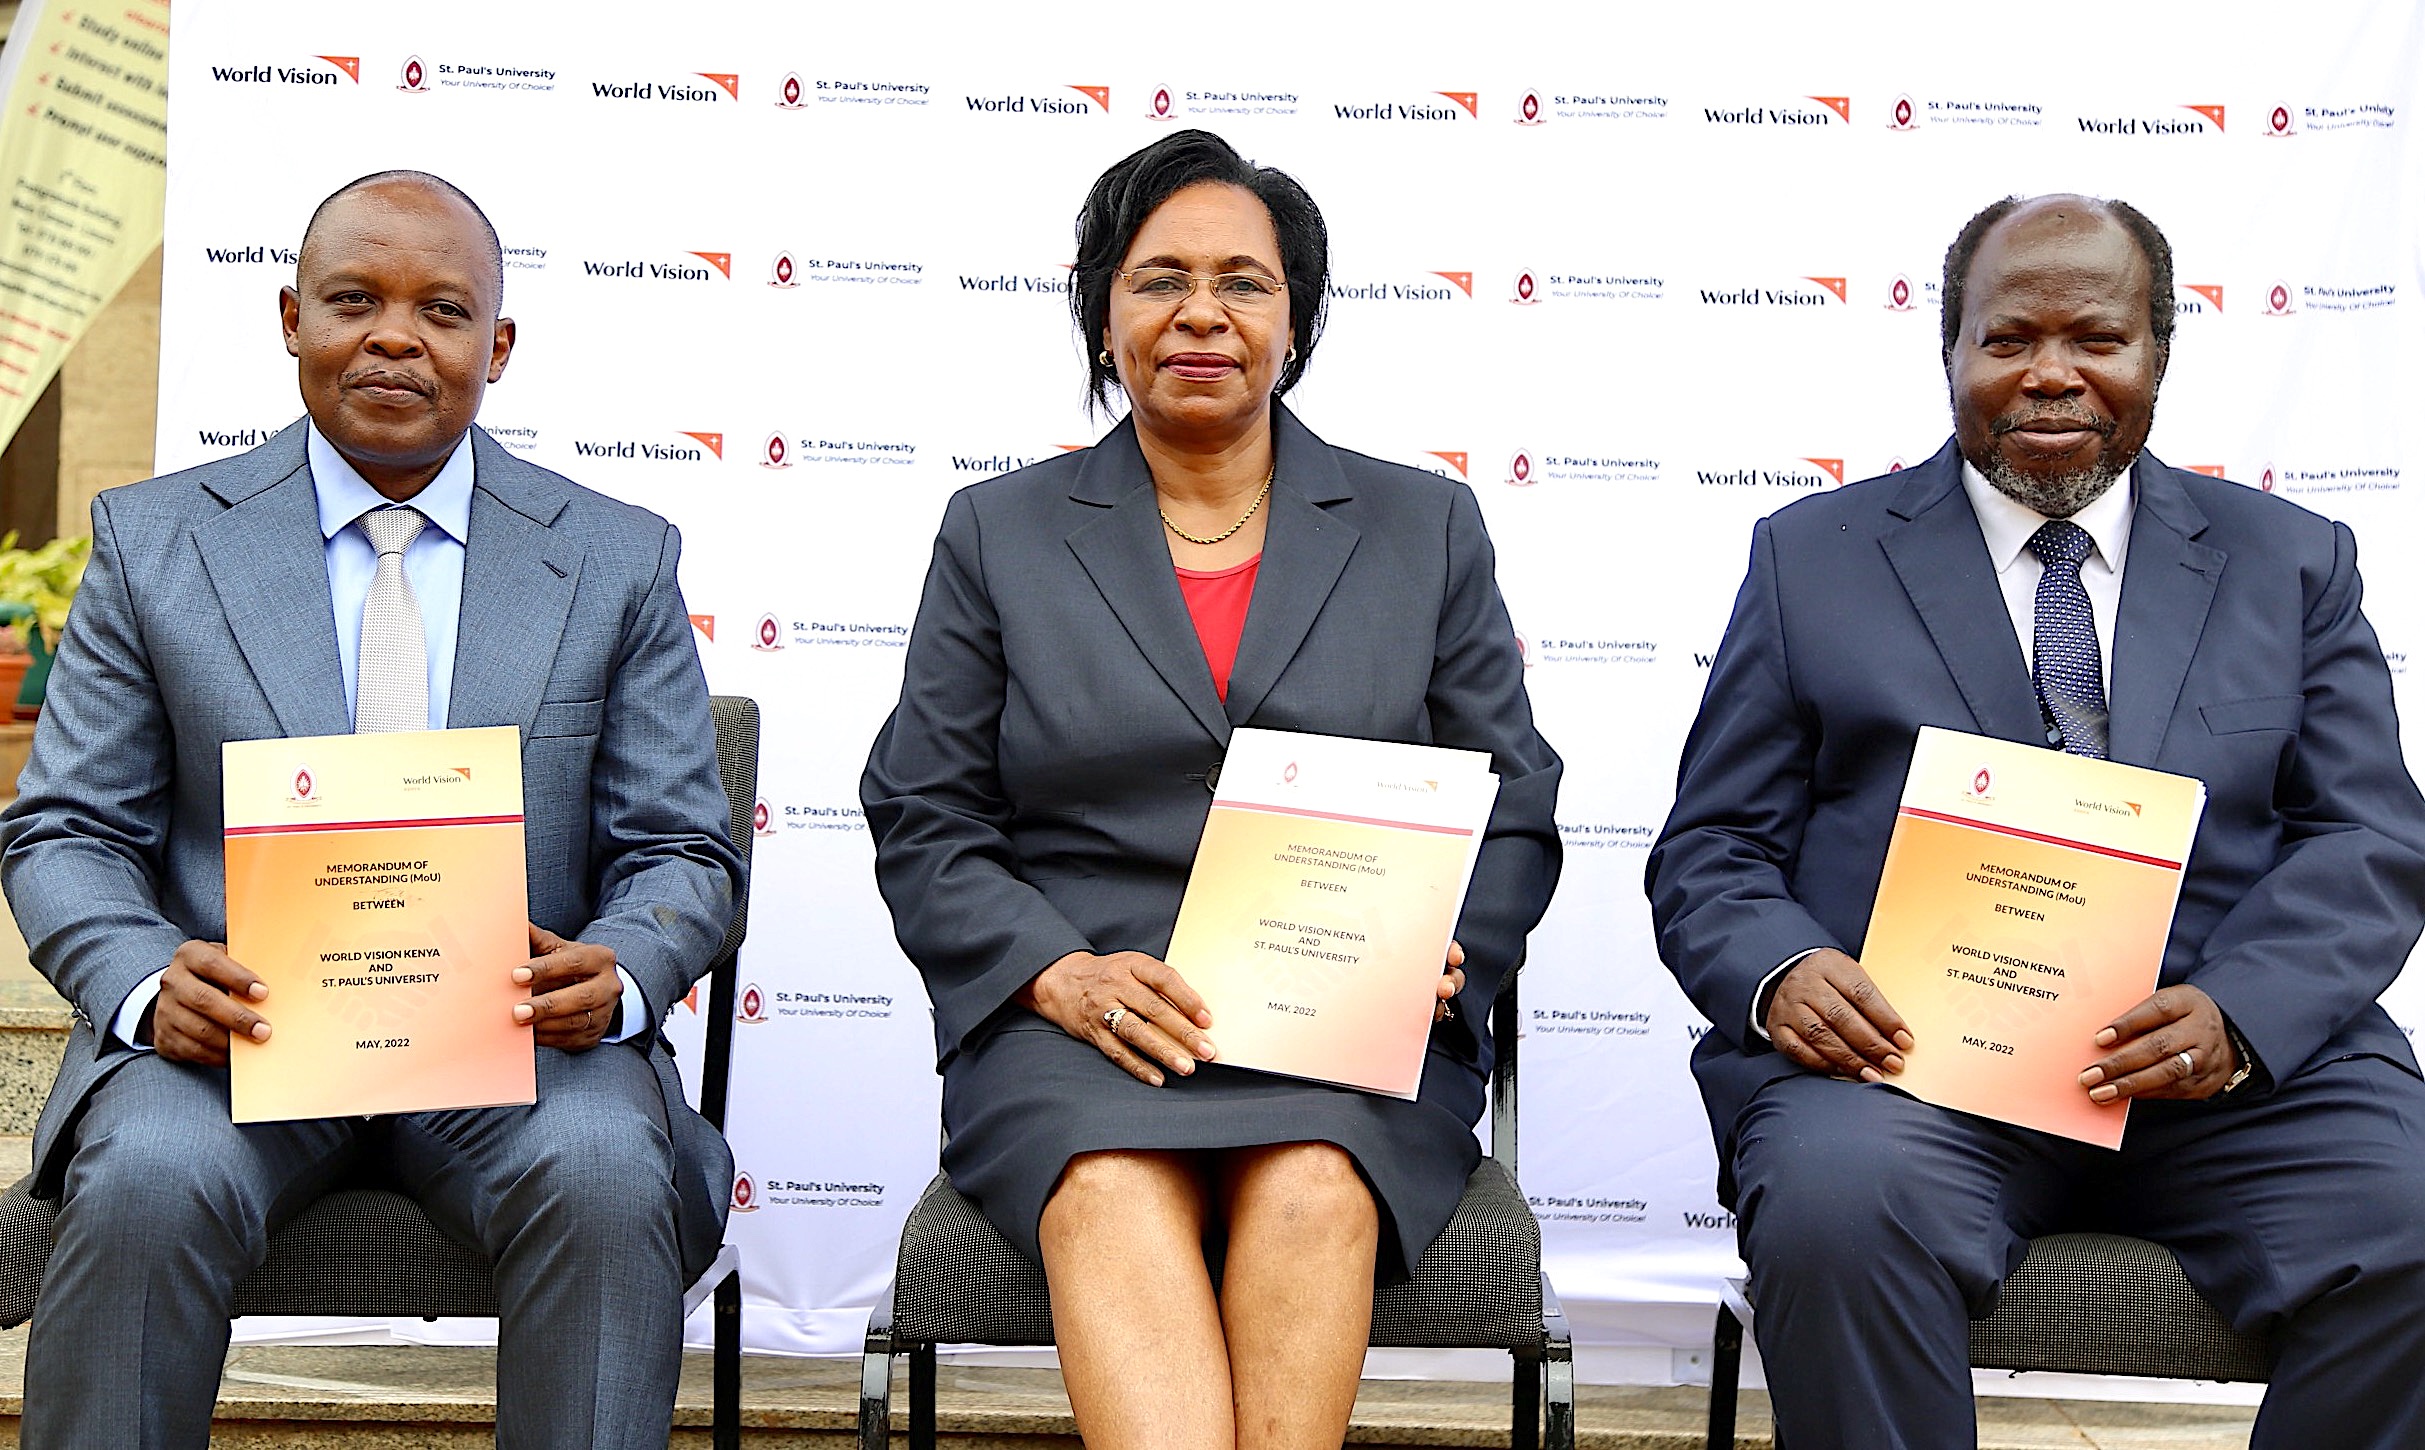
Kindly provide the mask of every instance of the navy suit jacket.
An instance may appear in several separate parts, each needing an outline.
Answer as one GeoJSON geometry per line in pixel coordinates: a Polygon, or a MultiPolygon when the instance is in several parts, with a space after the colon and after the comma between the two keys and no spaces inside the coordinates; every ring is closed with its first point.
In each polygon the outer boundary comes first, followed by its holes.
{"type": "Polygon", "coordinates": [[[1492,550],[1470,488],[1326,445],[1279,407],[1265,548],[1225,702],[1217,693],[1171,566],[1148,467],[1127,421],[1094,446],[964,489],[947,505],[907,659],[901,701],[875,743],[860,790],[877,849],[877,877],[906,955],[926,976],[943,1064],[994,1022],[1014,992],[1053,961],[1073,951],[1164,953],[1212,798],[1207,781],[1238,725],[1482,749],[1503,779],[1457,932],[1468,954],[1459,1026],[1433,1035],[1486,1074],[1489,1042],[1462,1025],[1480,1023],[1555,887],[1561,850],[1552,814],[1562,763],[1534,729],[1513,630],[1496,585],[1492,550]]]}
{"type": "MultiPolygon", "coordinates": [[[[2374,1000],[2399,973],[2425,922],[2425,805],[2401,758],[2388,666],[2361,609],[2352,532],[2270,494],[2168,467],[2143,453],[2132,471],[2136,502],[2112,647],[2110,753],[2115,760],[2202,779],[2209,792],[2161,970],[2162,983],[2193,982],[2212,996],[2258,1054],[2271,1087],[2328,1058],[2375,1053],[2417,1070],[2407,1040],[2374,1000]]],[[[1747,1030],[1758,983],[1790,956],[1820,946],[1859,955],[1917,728],[1932,725],[2043,746],[2044,730],[2032,683],[1950,443],[1922,466],[1799,501],[1756,526],[1749,568],[1681,760],[1676,803],[1649,861],[1647,883],[1661,956],[1712,1026],[1693,1059],[1725,1165],[1737,1114],[1762,1083],[1800,1069],[1747,1030]]]]}
{"type": "MultiPolygon", "coordinates": [[[[188,939],[225,940],[221,743],[351,731],[315,498],[301,420],[251,452],[101,494],[92,507],[93,554],[60,648],[18,798],[0,821],[0,878],[35,963],[75,1010],[66,1056],[35,1133],[37,1184],[55,1193],[78,1106],[134,1053],[103,1034],[126,995],[188,939]]],[[[521,729],[530,918],[561,936],[612,947],[658,1022],[707,967],[728,926],[742,869],[730,846],[704,683],[676,579],[680,539],[667,522],[520,460],[474,428],[475,476],[448,724],[521,729]]],[[[624,1048],[652,1053],[681,1170],[682,1238],[687,1262],[713,1257],[728,1200],[732,1160],[719,1135],[687,1107],[663,1038],[653,1030],[624,1048]]]]}

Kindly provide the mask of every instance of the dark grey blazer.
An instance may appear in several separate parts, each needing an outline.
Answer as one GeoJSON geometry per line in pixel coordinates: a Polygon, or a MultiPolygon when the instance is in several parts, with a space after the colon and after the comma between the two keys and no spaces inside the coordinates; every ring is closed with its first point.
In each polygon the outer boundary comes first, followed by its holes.
{"type": "MultiPolygon", "coordinates": [[[[861,787],[882,887],[904,952],[921,969],[935,1005],[938,1056],[946,1065],[1036,972],[1071,950],[1164,952],[1212,796],[1206,781],[1237,725],[1487,750],[1504,782],[1457,932],[1469,955],[1460,1019],[1478,1024],[1551,896],[1561,856],[1552,812],[1562,764],[1533,727],[1519,650],[1495,581],[1493,553],[1471,490],[1456,482],[1325,445],[1286,411],[1275,408],[1276,464],[1264,553],[1225,703],[1218,697],[1171,567],[1147,467],[1127,421],[1098,444],[962,490],[947,506],[908,656],[900,704],[876,741],[861,787]]],[[[1465,1032],[1457,1046],[1477,1070],[1488,1070],[1487,1040],[1465,1032]]]]}
{"type": "MultiPolygon", "coordinates": [[[[56,1192],[77,1107],[130,1054],[94,1031],[186,938],[225,939],[220,744],[350,731],[314,489],[300,420],[251,452],[102,494],[92,506],[93,554],[60,651],[18,799],[0,819],[0,878],[35,963],[76,1010],[66,1057],[37,1127],[34,1158],[46,1191],[56,1192]]],[[[560,936],[611,946],[659,1021],[706,968],[728,925],[741,868],[730,846],[703,679],[676,579],[679,537],[664,520],[517,459],[475,428],[475,478],[449,714],[452,727],[515,725],[522,731],[530,915],[560,936]]],[[[720,1136],[686,1106],[667,1047],[650,1035],[679,1163],[685,1260],[713,1254],[728,1201],[732,1160],[720,1136]]]]}

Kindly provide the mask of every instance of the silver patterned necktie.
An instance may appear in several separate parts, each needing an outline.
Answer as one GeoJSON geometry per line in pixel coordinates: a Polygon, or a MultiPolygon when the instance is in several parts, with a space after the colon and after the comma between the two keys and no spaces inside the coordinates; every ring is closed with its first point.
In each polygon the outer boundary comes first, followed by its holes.
{"type": "Polygon", "coordinates": [[[2036,591],[2033,642],[2033,675],[2041,705],[2061,736],[2062,750],[2102,760],[2108,752],[2108,711],[2099,646],[2092,609],[2079,573],[2095,542],[2085,530],[2068,520],[2051,520],[2034,533],[2026,545],[2044,566],[2036,591]]]}
{"type": "Polygon", "coordinates": [[[356,732],[417,731],[429,729],[427,648],[421,611],[403,566],[403,555],[426,524],[425,516],[408,506],[378,508],[362,515],[358,522],[377,554],[377,568],[362,611],[357,658],[356,732]]]}

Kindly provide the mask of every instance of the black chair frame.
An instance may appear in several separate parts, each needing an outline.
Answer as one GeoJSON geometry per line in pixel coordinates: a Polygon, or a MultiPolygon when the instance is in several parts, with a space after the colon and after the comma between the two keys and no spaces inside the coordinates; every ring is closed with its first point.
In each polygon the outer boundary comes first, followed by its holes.
{"type": "MultiPolygon", "coordinates": [[[[1053,1340],[1042,1270],[1013,1249],[939,1173],[912,1209],[896,1274],[871,1311],[862,1366],[859,1424],[860,1450],[886,1450],[890,1438],[892,1360],[908,1357],[908,1443],[911,1450],[933,1450],[937,1443],[936,1386],[938,1344],[1047,1345],[1053,1340]],[[933,1285],[914,1282],[913,1243],[934,1247],[952,1261],[952,1277],[975,1281],[933,1285]],[[990,1332],[1006,1318],[1023,1320],[1016,1335],[990,1332]]],[[[1491,1152],[1473,1174],[1444,1243],[1466,1221],[1506,1228],[1516,1219],[1529,1246],[1532,1283],[1475,1286],[1427,1280],[1424,1266],[1405,1284],[1385,1288],[1376,1296],[1374,1345],[1385,1347],[1476,1347],[1474,1337],[1457,1335],[1452,1319],[1471,1301],[1493,1300],[1485,1315],[1505,1329],[1521,1324],[1520,1332],[1496,1334],[1482,1347],[1507,1348],[1512,1358],[1512,1450],[1573,1450],[1576,1438],[1571,1334],[1551,1281],[1539,1268],[1539,1229],[1517,1185],[1519,1010],[1516,972],[1511,971],[1490,1016],[1495,1058],[1491,1081],[1491,1152]]],[[[1439,1258],[1437,1243],[1425,1266],[1439,1258]]]]}
{"type": "MultiPolygon", "coordinates": [[[[273,1234],[265,1261],[237,1286],[235,1316],[297,1314],[384,1318],[494,1317],[498,1311],[491,1267],[484,1257],[446,1237],[409,1196],[386,1188],[346,1183],[320,1198],[273,1234]]],[[[31,1173],[0,1194],[0,1328],[15,1328],[31,1319],[53,1244],[56,1201],[33,1198],[31,1173]]],[[[729,1243],[685,1295],[685,1315],[713,1293],[712,1440],[715,1450],[739,1450],[741,1288],[738,1251],[729,1243]]],[[[730,839],[747,866],[753,844],[760,717],[756,701],[742,697],[711,697],[719,773],[728,798],[730,839]]],[[[721,1132],[725,1124],[739,949],[747,932],[748,889],[745,879],[730,927],[710,971],[705,1057],[700,1082],[702,1115],[721,1132]]]]}

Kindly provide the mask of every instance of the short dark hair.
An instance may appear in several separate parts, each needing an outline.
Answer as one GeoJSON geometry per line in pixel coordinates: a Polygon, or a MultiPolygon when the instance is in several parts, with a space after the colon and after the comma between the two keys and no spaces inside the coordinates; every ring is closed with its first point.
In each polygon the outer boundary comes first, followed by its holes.
{"type": "Polygon", "coordinates": [[[462,203],[476,219],[485,248],[500,311],[503,303],[504,280],[501,242],[493,224],[479,205],[463,190],[450,182],[433,174],[411,169],[389,169],[359,177],[334,191],[315,208],[303,234],[306,246],[328,207],[345,196],[368,187],[400,183],[417,185],[440,192],[462,203]]]}
{"type": "Polygon", "coordinates": [[[1089,405],[1108,406],[1118,375],[1099,358],[1116,274],[1134,238],[1152,212],[1178,190],[1208,181],[1243,188],[1264,204],[1273,222],[1288,290],[1294,358],[1284,365],[1274,394],[1286,394],[1308,366],[1322,328],[1327,302],[1327,226],[1311,197],[1292,176],[1241,157],[1224,139],[1199,128],[1172,133],[1116,162],[1093,185],[1076,219],[1077,254],[1070,280],[1069,303],[1087,358],[1089,405]]]}
{"type": "MultiPolygon", "coordinates": [[[[2153,221],[2125,201],[2085,197],[2089,204],[2117,221],[2133,239],[2150,266],[2150,333],[2159,351],[2169,352],[2176,320],[2173,257],[2168,241],[2153,221]]],[[[2031,198],[2007,196],[1984,207],[1965,224],[1946,254],[1942,286],[1941,356],[1949,360],[1958,339],[1968,277],[1976,252],[1987,232],[2031,198]]]]}

